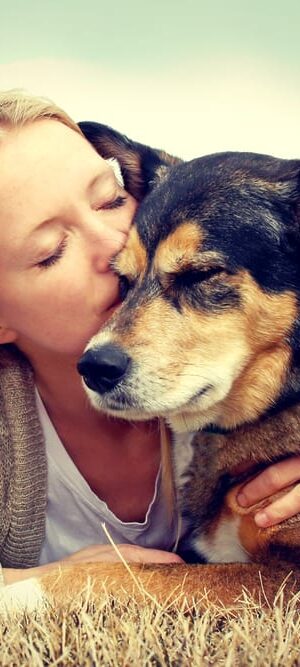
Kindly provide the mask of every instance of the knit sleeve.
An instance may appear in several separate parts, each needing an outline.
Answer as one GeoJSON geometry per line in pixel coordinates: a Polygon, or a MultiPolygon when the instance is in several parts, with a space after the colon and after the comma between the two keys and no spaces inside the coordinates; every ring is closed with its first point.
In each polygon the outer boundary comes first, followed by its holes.
{"type": "Polygon", "coordinates": [[[47,464],[44,439],[37,412],[32,369],[26,359],[12,346],[0,346],[0,561],[3,567],[29,568],[38,565],[41,546],[44,538],[47,495],[47,464]]]}

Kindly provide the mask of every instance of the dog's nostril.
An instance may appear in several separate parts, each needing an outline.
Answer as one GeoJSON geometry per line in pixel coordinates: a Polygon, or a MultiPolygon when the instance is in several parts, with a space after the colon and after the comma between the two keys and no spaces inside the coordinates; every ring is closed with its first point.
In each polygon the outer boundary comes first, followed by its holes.
{"type": "Polygon", "coordinates": [[[114,388],[124,376],[129,367],[130,361],[130,357],[118,347],[110,344],[97,348],[92,348],[86,351],[78,363],[77,368],[87,386],[91,389],[99,393],[104,393],[114,388]]]}

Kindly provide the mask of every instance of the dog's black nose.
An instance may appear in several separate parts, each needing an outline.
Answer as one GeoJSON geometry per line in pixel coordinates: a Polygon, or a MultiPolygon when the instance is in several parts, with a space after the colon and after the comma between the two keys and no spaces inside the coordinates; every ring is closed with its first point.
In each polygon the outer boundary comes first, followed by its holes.
{"type": "Polygon", "coordinates": [[[77,368],[87,386],[94,391],[102,394],[114,388],[124,376],[129,367],[130,361],[130,357],[118,347],[112,344],[108,344],[97,348],[92,348],[86,351],[78,362],[77,368]]]}

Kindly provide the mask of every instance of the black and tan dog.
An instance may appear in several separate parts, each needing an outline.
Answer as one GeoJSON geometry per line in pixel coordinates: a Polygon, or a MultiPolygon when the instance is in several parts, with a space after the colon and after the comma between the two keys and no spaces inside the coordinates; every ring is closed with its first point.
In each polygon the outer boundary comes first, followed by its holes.
{"type": "MultiPolygon", "coordinates": [[[[212,590],[212,598],[230,602],[241,592],[243,583],[253,594],[260,586],[258,572],[262,571],[266,593],[272,597],[287,572],[294,570],[288,585],[300,586],[300,515],[271,528],[259,529],[253,521],[257,506],[244,509],[237,504],[236,495],[245,481],[272,462],[300,451],[300,161],[279,159],[248,153],[225,153],[200,158],[185,163],[131,141],[106,127],[93,123],[83,123],[80,128],[102,156],[118,158],[126,187],[141,203],[126,246],[115,261],[124,294],[124,302],[105,328],[91,342],[79,365],[93,405],[111,414],[130,419],[148,419],[155,416],[166,419],[174,433],[173,452],[176,486],[181,510],[188,529],[188,538],[184,546],[186,559],[218,565],[132,567],[158,597],[167,597],[174,586],[182,586],[186,594],[201,597],[205,590],[212,590]]],[[[57,590],[49,574],[43,585],[62,596],[89,572],[95,580],[107,576],[108,588],[120,592],[120,586],[132,588],[132,581],[122,567],[100,564],[82,569],[81,578],[68,566],[57,590]]]]}
{"type": "Polygon", "coordinates": [[[258,529],[253,518],[258,506],[242,509],[236,501],[236,495],[244,481],[270,463],[300,451],[300,328],[299,323],[300,262],[300,162],[247,153],[228,153],[209,156],[169,166],[167,156],[131,143],[95,124],[83,124],[83,130],[101,153],[115,155],[131,175],[136,173],[141,184],[136,196],[147,194],[141,204],[127,244],[114,263],[126,295],[124,303],[104,330],[92,340],[78,367],[89,388],[90,397],[95,407],[132,420],[158,416],[166,419],[177,436],[174,440],[174,461],[180,506],[190,528],[187,560],[214,562],[288,561],[294,564],[300,563],[300,515],[269,529],[258,529]]]}

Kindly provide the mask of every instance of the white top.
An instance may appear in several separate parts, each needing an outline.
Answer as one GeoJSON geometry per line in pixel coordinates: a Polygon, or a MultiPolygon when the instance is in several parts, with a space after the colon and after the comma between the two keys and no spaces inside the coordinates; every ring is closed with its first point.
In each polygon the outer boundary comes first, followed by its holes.
{"type": "Polygon", "coordinates": [[[46,515],[46,534],[40,556],[40,565],[58,560],[87,546],[94,544],[107,544],[108,540],[101,526],[104,522],[112,538],[116,544],[127,543],[171,551],[175,543],[176,537],[176,521],[170,526],[162,492],[160,470],[157,476],[153,498],[150,504],[144,522],[123,522],[111,511],[105,502],[98,498],[79,471],[65,449],[46,411],[38,392],[36,392],[38,412],[45,438],[48,467],[48,495],[46,515]]]}

